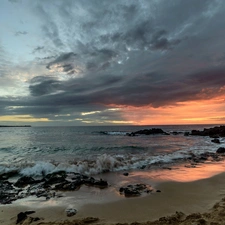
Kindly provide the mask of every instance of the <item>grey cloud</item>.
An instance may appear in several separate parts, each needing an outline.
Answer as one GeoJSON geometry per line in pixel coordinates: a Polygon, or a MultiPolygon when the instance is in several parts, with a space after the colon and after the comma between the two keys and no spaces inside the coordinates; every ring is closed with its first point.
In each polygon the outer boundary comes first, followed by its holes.
{"type": "Polygon", "coordinates": [[[52,105],[52,103],[59,105],[76,106],[88,104],[89,105],[111,105],[109,104],[121,105],[144,106],[149,105],[156,107],[174,104],[191,100],[209,99],[221,93],[220,89],[225,83],[224,68],[219,69],[214,69],[210,71],[204,71],[188,75],[179,79],[170,79],[166,81],[164,80],[164,76],[157,73],[141,74],[139,76],[127,77],[122,78],[111,75],[104,77],[99,76],[97,77],[88,77],[76,79],[60,83],[54,80],[45,79],[38,84],[30,86],[30,90],[33,95],[41,97],[39,102],[40,105],[52,105]],[[43,94],[47,94],[57,90],[62,90],[62,92],[55,95],[42,96],[43,94]]]}
{"type": "MultiPolygon", "coordinates": [[[[74,112],[74,118],[79,118],[81,111],[103,110],[100,113],[82,116],[87,119],[100,119],[109,116],[116,119],[123,117],[120,113],[104,111],[111,105],[145,106],[149,105],[154,107],[174,105],[178,102],[183,102],[191,100],[210,99],[223,92],[222,88],[225,84],[225,70],[223,61],[224,55],[224,32],[220,29],[225,26],[224,13],[224,3],[219,1],[201,0],[180,1],[174,0],[173,3],[161,0],[157,1],[102,1],[98,0],[88,1],[50,1],[37,1],[30,3],[34,8],[35,14],[41,23],[41,28],[43,41],[33,51],[41,55],[39,59],[46,67],[46,75],[33,78],[29,83],[30,95],[25,98],[9,101],[3,100],[1,104],[6,107],[12,105],[24,107],[12,109],[9,113],[28,113],[36,116],[45,115],[54,118],[54,114],[74,112]],[[81,76],[68,76],[65,80],[61,79],[62,73],[72,74],[81,74],[81,76]]],[[[0,74],[5,69],[0,61],[0,74]]],[[[0,58],[4,59],[4,54],[0,52],[0,58]]]]}
{"type": "Polygon", "coordinates": [[[29,33],[25,31],[17,31],[16,33],[15,31],[15,36],[25,35],[29,33]]]}
{"type": "Polygon", "coordinates": [[[42,30],[44,34],[48,39],[49,40],[53,43],[55,47],[59,48],[64,46],[64,45],[60,37],[58,26],[57,25],[55,20],[54,22],[54,18],[53,20],[48,12],[47,14],[47,6],[44,6],[44,3],[43,6],[40,4],[36,5],[35,6],[35,11],[40,17],[40,18],[44,20],[45,22],[42,26],[42,30]]]}
{"type": "Polygon", "coordinates": [[[60,83],[60,82],[53,78],[43,77],[45,76],[41,76],[33,78],[30,82],[31,83],[29,87],[30,92],[32,96],[40,96],[53,93],[56,91],[59,91],[60,83]]]}
{"type": "Polygon", "coordinates": [[[43,46],[38,46],[35,48],[34,49],[32,53],[40,52],[44,50],[45,47],[43,46]]]}

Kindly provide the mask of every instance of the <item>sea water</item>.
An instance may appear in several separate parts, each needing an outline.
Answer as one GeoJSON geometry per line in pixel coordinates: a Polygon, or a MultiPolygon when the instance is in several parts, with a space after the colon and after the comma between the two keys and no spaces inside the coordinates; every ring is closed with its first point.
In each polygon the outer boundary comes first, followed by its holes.
{"type": "MultiPolygon", "coordinates": [[[[190,157],[191,153],[198,155],[205,152],[216,152],[218,145],[211,142],[210,137],[194,136],[185,136],[184,133],[189,132],[194,129],[202,130],[205,128],[214,127],[215,125],[179,125],[175,126],[94,126],[70,127],[0,127],[0,174],[11,171],[17,171],[20,175],[38,176],[56,171],[63,170],[70,172],[77,172],[89,175],[94,175],[109,172],[135,170],[157,164],[163,165],[190,157]],[[150,129],[154,127],[162,129],[171,135],[139,135],[132,137],[125,134],[137,131],[143,129],[150,129]],[[178,136],[173,134],[174,131],[179,132],[178,136]]],[[[220,147],[225,145],[225,141],[222,137],[220,147]]]]}

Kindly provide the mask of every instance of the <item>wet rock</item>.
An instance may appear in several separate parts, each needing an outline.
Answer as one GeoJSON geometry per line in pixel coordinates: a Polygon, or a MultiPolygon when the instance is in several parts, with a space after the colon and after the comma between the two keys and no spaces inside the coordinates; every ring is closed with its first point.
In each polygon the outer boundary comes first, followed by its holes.
{"type": "Polygon", "coordinates": [[[105,188],[108,187],[108,182],[104,180],[100,179],[101,180],[96,180],[94,184],[94,186],[97,186],[101,188],[105,188]]]}
{"type": "Polygon", "coordinates": [[[225,137],[225,126],[218,126],[220,127],[215,127],[206,129],[206,128],[202,131],[197,130],[193,130],[191,131],[191,135],[209,136],[212,137],[217,138],[221,137],[225,137]]]}
{"type": "Polygon", "coordinates": [[[128,176],[129,174],[130,173],[126,172],[122,174],[125,176],[128,176]]]}
{"type": "Polygon", "coordinates": [[[103,179],[97,180],[96,180],[92,177],[89,178],[84,180],[84,184],[88,185],[89,186],[97,186],[101,188],[109,187],[108,186],[108,185],[107,181],[101,180],[103,179]]]}
{"type": "Polygon", "coordinates": [[[64,181],[66,182],[61,183],[57,185],[56,185],[54,189],[56,190],[65,191],[71,191],[78,190],[80,187],[82,183],[72,182],[64,181]]]}
{"type": "Polygon", "coordinates": [[[217,149],[216,153],[222,154],[220,153],[225,153],[225,148],[223,147],[221,147],[217,149]]]}
{"type": "Polygon", "coordinates": [[[58,171],[50,174],[48,174],[44,177],[45,183],[45,185],[50,185],[58,183],[64,182],[67,176],[66,172],[64,171],[58,171]]]}
{"type": "Polygon", "coordinates": [[[7,181],[0,181],[0,204],[11,204],[13,200],[14,201],[17,200],[17,196],[19,191],[21,190],[19,189],[15,189],[12,184],[13,183],[11,183],[7,181]]]}
{"type": "Polygon", "coordinates": [[[143,184],[137,184],[133,185],[128,185],[125,187],[121,187],[119,190],[119,191],[122,195],[123,193],[125,197],[134,197],[139,196],[143,193],[149,193],[153,190],[150,186],[143,184]]]}
{"type": "Polygon", "coordinates": [[[133,132],[129,133],[126,133],[127,136],[135,136],[137,135],[133,132]]]}
{"type": "Polygon", "coordinates": [[[171,133],[171,134],[176,135],[182,134],[182,132],[174,131],[172,132],[171,133]]]}
{"type": "Polygon", "coordinates": [[[184,136],[189,136],[190,134],[190,132],[184,132],[184,136]]]}
{"type": "Polygon", "coordinates": [[[148,129],[140,130],[135,132],[129,133],[126,134],[129,136],[144,135],[152,135],[159,134],[170,135],[170,134],[166,132],[159,128],[151,128],[153,129],[148,129]]]}
{"type": "Polygon", "coordinates": [[[76,209],[70,208],[71,209],[66,209],[66,213],[68,217],[70,217],[76,215],[77,211],[76,209]]]}
{"type": "Polygon", "coordinates": [[[35,213],[35,211],[31,210],[29,210],[24,213],[27,215],[29,215],[35,213]]]}
{"type": "Polygon", "coordinates": [[[14,186],[22,188],[30,184],[33,184],[39,182],[39,181],[34,180],[32,177],[28,176],[24,176],[20,178],[17,180],[17,181],[14,185],[14,186]]]}
{"type": "Polygon", "coordinates": [[[10,178],[11,177],[18,175],[18,171],[16,170],[17,171],[12,171],[1,174],[0,175],[0,180],[6,180],[10,178]]]}
{"type": "Polygon", "coordinates": [[[160,190],[156,190],[156,192],[160,193],[162,191],[160,190]]]}
{"type": "Polygon", "coordinates": [[[210,135],[210,138],[218,139],[219,137],[219,135],[210,135]]]}
{"type": "Polygon", "coordinates": [[[26,218],[27,220],[27,214],[23,212],[21,212],[17,215],[17,219],[16,224],[23,222],[26,218]]]}
{"type": "Polygon", "coordinates": [[[220,144],[220,140],[217,138],[213,138],[215,139],[211,140],[211,142],[215,143],[220,144]]]}
{"type": "Polygon", "coordinates": [[[140,168],[141,170],[142,168],[142,170],[146,168],[146,165],[142,165],[140,168]]]}

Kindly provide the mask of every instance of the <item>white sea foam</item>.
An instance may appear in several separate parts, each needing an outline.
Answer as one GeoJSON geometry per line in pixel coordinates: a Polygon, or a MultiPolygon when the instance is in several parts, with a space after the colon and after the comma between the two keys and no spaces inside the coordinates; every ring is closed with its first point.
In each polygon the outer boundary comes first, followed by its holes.
{"type": "MultiPolygon", "coordinates": [[[[41,161],[36,162],[32,161],[28,162],[28,161],[18,163],[11,166],[9,164],[5,165],[0,165],[0,174],[16,170],[22,175],[31,176],[39,176],[58,171],[76,172],[88,175],[97,174],[110,171],[121,171],[125,170],[141,168],[143,166],[149,166],[155,164],[160,164],[162,165],[173,162],[175,160],[181,160],[190,157],[190,153],[194,153],[195,155],[199,155],[205,152],[204,148],[193,148],[188,150],[182,149],[182,150],[170,153],[166,153],[155,155],[148,155],[148,153],[136,154],[122,154],[118,155],[114,154],[102,154],[91,160],[84,159],[79,161],[73,162],[66,160],[60,162],[50,161],[47,162],[41,161]]],[[[215,148],[210,151],[215,153],[215,148]]]]}

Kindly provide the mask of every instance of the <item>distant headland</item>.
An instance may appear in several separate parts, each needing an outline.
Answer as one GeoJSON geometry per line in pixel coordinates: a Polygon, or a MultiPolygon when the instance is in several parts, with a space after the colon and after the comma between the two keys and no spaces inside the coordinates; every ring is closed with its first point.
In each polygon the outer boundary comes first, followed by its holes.
{"type": "Polygon", "coordinates": [[[31,127],[31,125],[0,125],[0,127],[31,127]]]}

